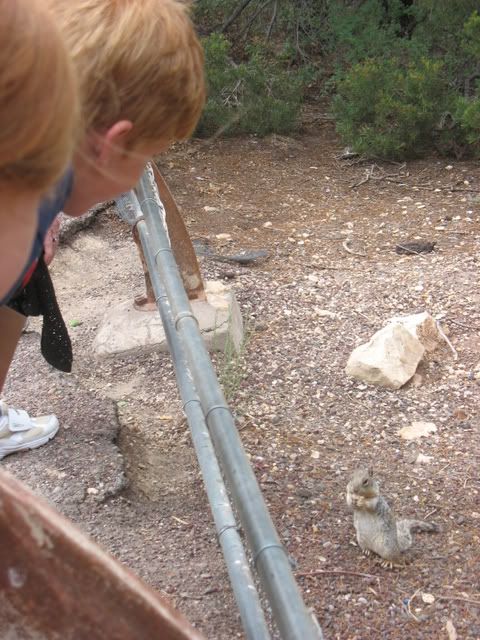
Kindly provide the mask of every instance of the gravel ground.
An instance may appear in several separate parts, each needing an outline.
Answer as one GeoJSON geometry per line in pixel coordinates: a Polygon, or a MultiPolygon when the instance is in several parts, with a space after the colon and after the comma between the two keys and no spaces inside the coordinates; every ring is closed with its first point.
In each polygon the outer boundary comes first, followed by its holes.
{"type": "MultiPolygon", "coordinates": [[[[480,638],[480,566],[479,429],[478,408],[480,376],[478,270],[480,179],[477,163],[433,159],[400,165],[338,159],[342,149],[327,124],[294,139],[275,136],[263,141],[254,138],[179,146],[162,159],[162,169],[183,211],[191,234],[216,255],[268,249],[271,257],[255,267],[233,266],[205,256],[200,261],[206,278],[222,278],[233,286],[246,323],[246,342],[243,352],[235,359],[213,358],[241,430],[241,435],[283,542],[296,562],[296,573],[307,603],[315,609],[327,639],[403,638],[480,638]],[[377,389],[345,377],[344,368],[351,350],[384,325],[391,316],[425,311],[440,318],[457,355],[446,345],[429,355],[420,366],[414,382],[397,391],[377,389]],[[356,546],[352,518],[345,505],[345,486],[354,467],[371,465],[396,513],[434,521],[442,528],[439,534],[416,536],[409,566],[391,571],[362,556],[356,546]],[[437,433],[412,444],[400,439],[398,429],[416,420],[436,423],[437,433]],[[398,256],[394,245],[413,240],[436,241],[435,251],[426,255],[398,256]],[[419,452],[431,460],[415,465],[419,452]]],[[[61,305],[72,336],[76,361],[71,376],[51,371],[39,354],[38,320],[32,322],[20,345],[4,396],[10,403],[35,412],[56,411],[64,429],[44,448],[5,459],[2,464],[35,489],[139,575],[169,597],[209,639],[220,640],[243,637],[175,385],[169,356],[160,353],[96,362],[90,346],[105,309],[142,291],[142,271],[127,229],[110,209],[97,215],[96,223],[63,247],[52,268],[61,305]]]]}

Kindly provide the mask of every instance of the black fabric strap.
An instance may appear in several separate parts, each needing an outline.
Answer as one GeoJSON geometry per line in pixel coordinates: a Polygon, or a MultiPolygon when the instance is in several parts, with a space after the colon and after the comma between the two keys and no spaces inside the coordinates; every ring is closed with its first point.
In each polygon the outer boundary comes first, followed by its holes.
{"type": "Polygon", "coordinates": [[[8,303],[9,307],[26,316],[43,316],[43,325],[41,337],[41,352],[46,361],[57,369],[66,372],[71,372],[73,358],[71,341],[57,301],[53,285],[48,268],[42,255],[39,259],[35,270],[26,286],[19,291],[8,303]]]}

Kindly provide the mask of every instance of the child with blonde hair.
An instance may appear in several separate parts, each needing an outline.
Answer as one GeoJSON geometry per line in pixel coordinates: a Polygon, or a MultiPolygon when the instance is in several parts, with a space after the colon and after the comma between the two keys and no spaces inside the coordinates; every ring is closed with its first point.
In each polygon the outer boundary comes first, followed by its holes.
{"type": "MultiPolygon", "coordinates": [[[[8,304],[21,315],[31,313],[28,288],[35,288],[35,298],[43,287],[46,302],[38,311],[44,315],[44,329],[42,333],[42,353],[58,368],[68,371],[71,365],[71,349],[63,322],[60,317],[44,260],[40,257],[45,236],[50,225],[60,211],[75,216],[81,215],[96,203],[111,199],[135,186],[149,160],[168,148],[172,142],[186,139],[194,130],[203,108],[205,93],[202,50],[189,16],[188,5],[180,0],[46,0],[67,43],[79,82],[82,127],[85,132],[77,147],[73,161],[73,175],[68,183],[62,185],[55,202],[43,207],[40,213],[41,220],[31,259],[33,274],[29,283],[19,291],[8,304]],[[55,328],[46,335],[46,327],[55,328]]],[[[8,416],[12,434],[23,428],[22,441],[0,437],[0,456],[37,445],[30,438],[40,423],[49,425],[51,437],[57,432],[58,422],[54,415],[31,418],[25,411],[12,409],[4,403],[0,407],[1,415],[8,416]]],[[[0,362],[0,392],[9,365],[2,370],[0,362]]]]}
{"type": "MultiPolygon", "coordinates": [[[[35,0],[0,0],[0,243],[0,300],[8,295],[15,282],[27,266],[38,224],[38,209],[40,201],[60,178],[71,156],[78,131],[77,88],[72,65],[62,37],[51,15],[42,2],[35,0]]],[[[0,307],[0,370],[10,363],[24,320],[8,307],[0,307]]],[[[7,412],[0,411],[0,442],[10,442],[17,439],[7,412]]],[[[29,430],[30,440],[40,443],[47,440],[51,431],[40,424],[29,430]]]]}

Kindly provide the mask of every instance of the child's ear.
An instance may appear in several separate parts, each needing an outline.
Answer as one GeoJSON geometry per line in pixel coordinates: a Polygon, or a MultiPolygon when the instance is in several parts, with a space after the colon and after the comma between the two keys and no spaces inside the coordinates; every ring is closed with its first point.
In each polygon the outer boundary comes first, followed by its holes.
{"type": "Polygon", "coordinates": [[[128,120],[122,120],[115,123],[108,129],[102,133],[97,135],[95,141],[96,153],[97,159],[102,165],[107,165],[115,158],[123,154],[126,148],[127,137],[133,127],[133,123],[128,120]]]}

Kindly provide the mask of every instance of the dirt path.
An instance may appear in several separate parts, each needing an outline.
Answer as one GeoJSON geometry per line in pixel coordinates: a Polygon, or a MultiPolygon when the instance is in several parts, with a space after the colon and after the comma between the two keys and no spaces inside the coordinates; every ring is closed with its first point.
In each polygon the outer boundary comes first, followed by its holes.
{"type": "MultiPolygon", "coordinates": [[[[192,237],[203,239],[215,253],[236,253],[243,249],[269,249],[271,258],[257,267],[233,267],[203,257],[202,268],[207,277],[225,277],[235,289],[249,331],[244,355],[230,364],[216,358],[218,372],[228,387],[243,439],[281,537],[298,566],[297,572],[307,603],[314,607],[328,639],[447,638],[446,623],[450,619],[460,638],[480,638],[479,349],[480,322],[478,280],[480,177],[477,163],[436,160],[412,162],[407,167],[336,159],[342,149],[328,128],[297,138],[249,139],[179,147],[162,160],[162,168],[186,218],[192,237]],[[442,317],[459,359],[446,347],[434,353],[421,365],[419,383],[395,392],[368,387],[345,377],[344,367],[350,351],[394,315],[425,310],[442,317]],[[386,495],[399,513],[431,519],[441,526],[441,534],[417,536],[411,565],[391,572],[360,555],[344,500],[345,486],[353,467],[372,463],[386,495]],[[436,435],[409,446],[398,437],[398,429],[414,420],[429,420],[439,427],[436,435]],[[397,256],[394,245],[416,238],[437,242],[435,252],[424,256],[397,256]],[[428,464],[414,465],[418,451],[432,458],[428,464]],[[231,243],[215,239],[220,233],[231,234],[231,243]]],[[[3,464],[36,489],[150,583],[167,595],[211,640],[228,640],[242,635],[175,386],[169,356],[160,354],[97,363],[90,354],[91,343],[105,309],[142,291],[141,270],[127,229],[108,211],[58,255],[53,270],[59,296],[74,343],[76,363],[71,377],[51,372],[38,354],[38,323],[23,338],[6,391],[7,400],[29,410],[57,412],[65,427],[53,442],[40,450],[6,458],[3,464]]]]}

